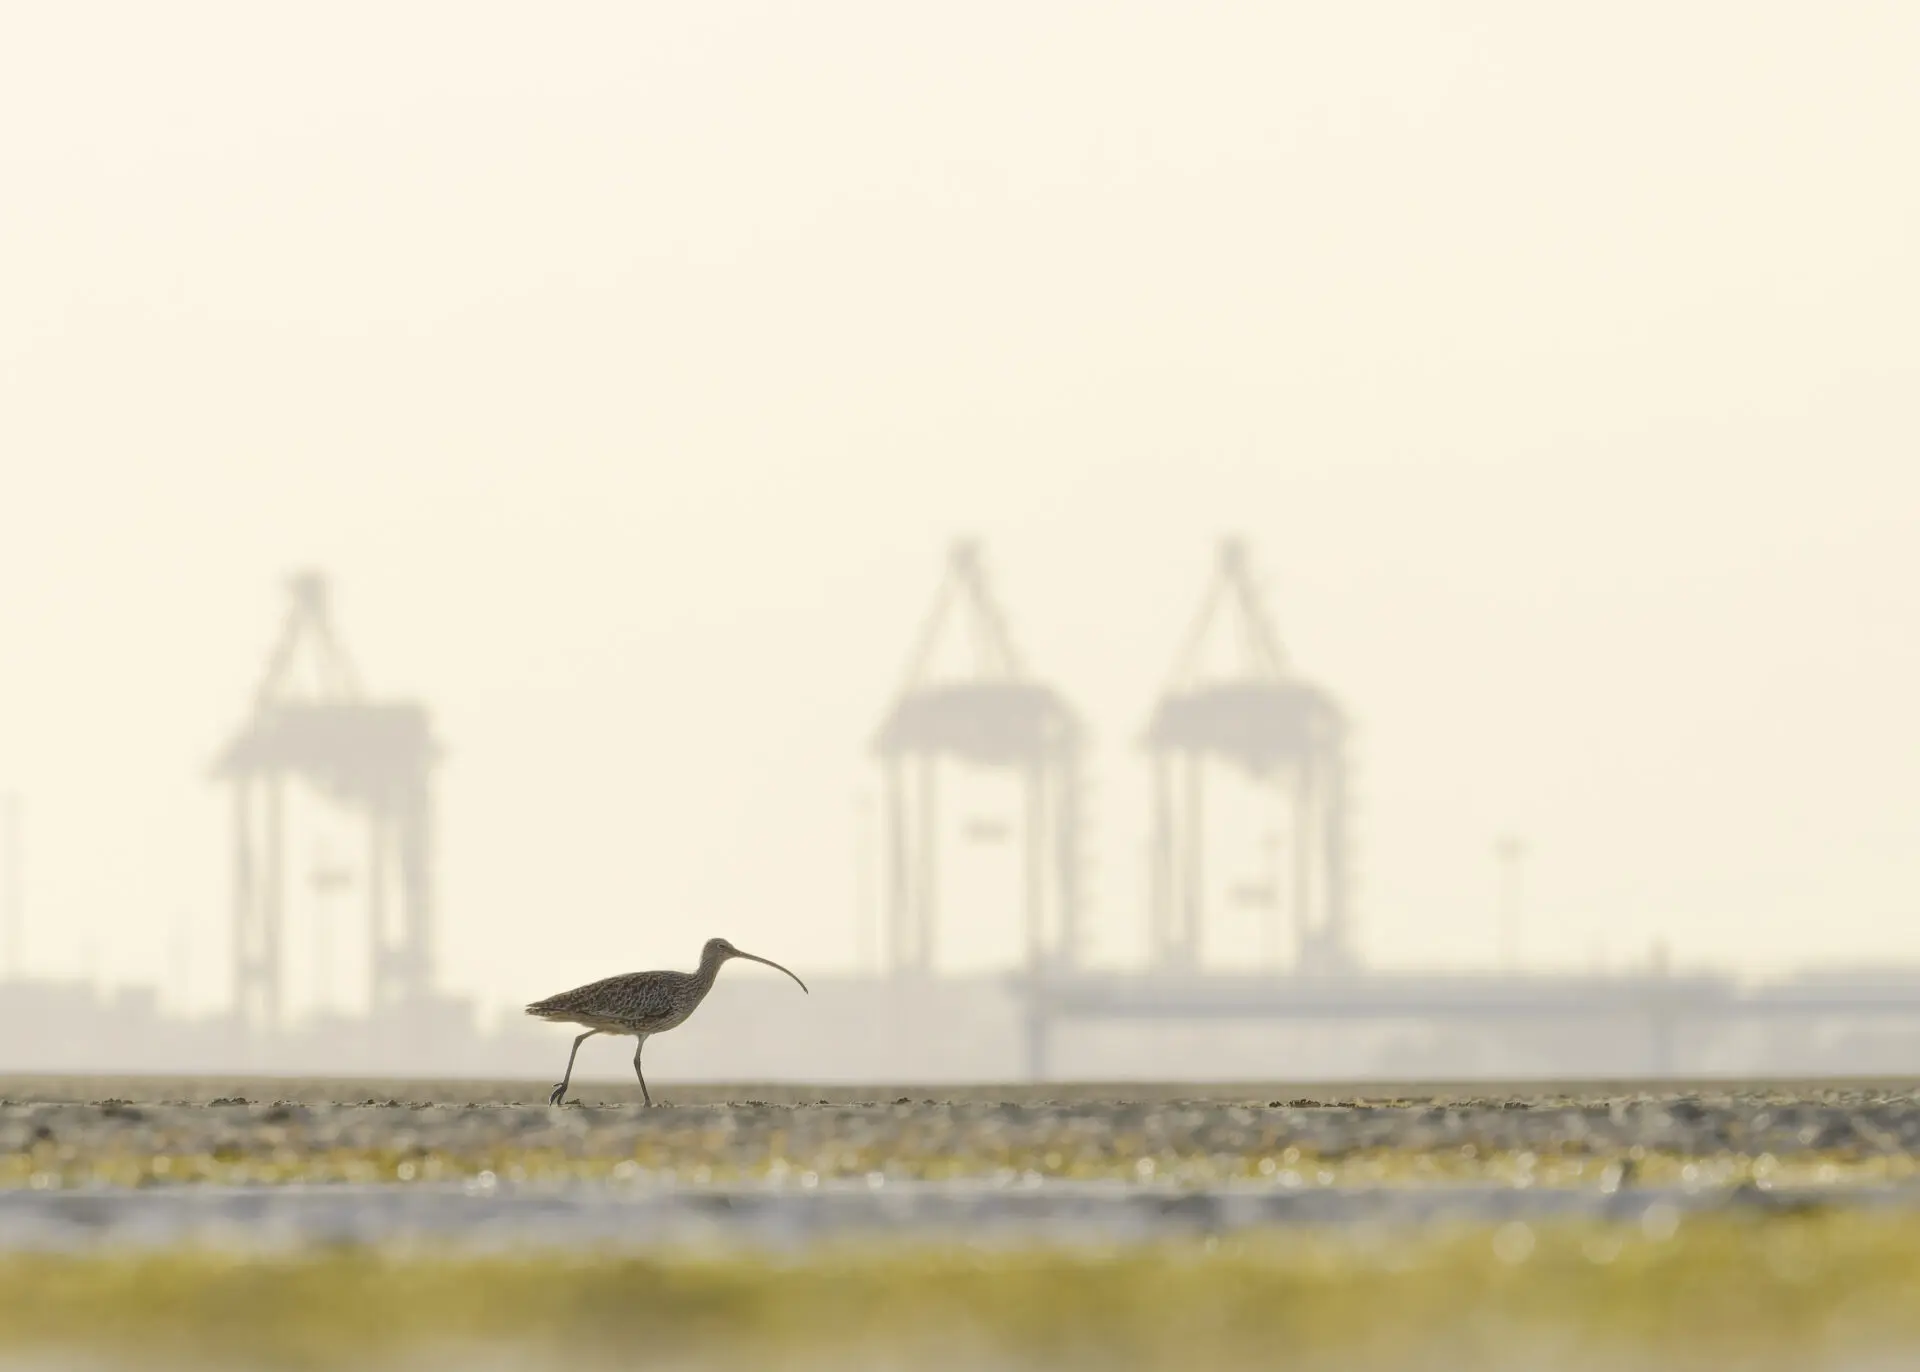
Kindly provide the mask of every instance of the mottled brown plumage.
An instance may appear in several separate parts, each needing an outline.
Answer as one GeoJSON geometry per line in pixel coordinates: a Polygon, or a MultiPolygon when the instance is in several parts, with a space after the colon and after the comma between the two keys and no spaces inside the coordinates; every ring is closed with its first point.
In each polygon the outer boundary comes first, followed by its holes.
{"type": "Polygon", "coordinates": [[[551,1022],[581,1024],[587,1031],[575,1038],[563,1078],[550,1095],[549,1104],[558,1105],[564,1099],[580,1044],[596,1034],[629,1035],[638,1038],[634,1064],[646,1105],[652,1104],[641,1069],[641,1052],[648,1037],[677,1027],[691,1015],[712,987],[722,962],[737,957],[760,962],[784,972],[807,990],[803,981],[788,969],[768,959],[739,951],[725,939],[713,938],[705,943],[697,972],[657,971],[623,974],[593,982],[528,1005],[525,1013],[551,1022]]]}

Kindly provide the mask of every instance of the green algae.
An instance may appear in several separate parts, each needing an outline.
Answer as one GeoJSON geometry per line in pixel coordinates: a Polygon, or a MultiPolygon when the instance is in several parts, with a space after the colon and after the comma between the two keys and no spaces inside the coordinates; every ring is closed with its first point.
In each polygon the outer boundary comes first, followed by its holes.
{"type": "Polygon", "coordinates": [[[0,1259],[0,1352],[81,1355],[140,1366],[356,1367],[474,1361],[480,1349],[515,1367],[740,1366],[1099,1367],[1114,1372],[1273,1366],[1277,1349],[1291,1366],[1578,1366],[1646,1359],[1662,1366],[1804,1367],[1920,1346],[1920,1219],[1845,1213],[1767,1218],[1712,1217],[1634,1226],[1588,1222],[1404,1231],[1296,1231],[1132,1247],[995,1250],[917,1245],[811,1250],[803,1257],[660,1255],[643,1258],[556,1253],[491,1256],[357,1250],[258,1260],[191,1251],[144,1255],[16,1256],[0,1259]]]}

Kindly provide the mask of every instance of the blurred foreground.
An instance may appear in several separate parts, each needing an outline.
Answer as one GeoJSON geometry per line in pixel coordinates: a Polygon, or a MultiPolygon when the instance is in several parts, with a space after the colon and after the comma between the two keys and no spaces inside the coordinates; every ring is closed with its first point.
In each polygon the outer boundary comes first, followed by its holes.
{"type": "Polygon", "coordinates": [[[1407,1368],[1875,1368],[1911,1365],[1920,1338],[1920,1089],[1911,1082],[1407,1086],[1365,1096],[1288,1086],[971,1088],[965,1091],[679,1087],[659,1110],[618,1103],[546,1108],[543,1083],[9,1079],[0,1092],[0,1367],[528,1367],[1107,1369],[1304,1367],[1407,1368]]]}
{"type": "Polygon", "coordinates": [[[1893,1368],[1920,1345],[1920,1223],[1842,1216],[1685,1224],[1669,1235],[1591,1224],[1412,1234],[1313,1232],[1102,1251],[1067,1248],[985,1253],[952,1246],[820,1253],[800,1263],[753,1257],[605,1257],[560,1253],[480,1258],[352,1252],[256,1262],[215,1255],[13,1259],[0,1264],[0,1330],[11,1347],[55,1365],[306,1367],[742,1368],[1145,1369],[1306,1367],[1385,1368],[1893,1368]]]}

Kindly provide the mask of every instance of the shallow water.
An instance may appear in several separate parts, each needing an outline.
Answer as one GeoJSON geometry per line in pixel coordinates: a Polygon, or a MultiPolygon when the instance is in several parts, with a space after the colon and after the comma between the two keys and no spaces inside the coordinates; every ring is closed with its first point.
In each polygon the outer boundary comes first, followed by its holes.
{"type": "Polygon", "coordinates": [[[1774,1215],[1821,1210],[1920,1211],[1920,1185],[1782,1189],[1631,1188],[1616,1190],[1472,1185],[1286,1188],[1265,1184],[1196,1189],[1151,1184],[1034,1180],[1024,1183],[831,1182],[741,1187],[593,1184],[518,1186],[484,1180],[459,1184],[154,1187],[0,1191],[0,1252],[49,1252],[189,1245],[239,1251],[285,1251],[317,1246],[433,1244],[485,1250],[542,1247],[561,1250],[788,1249],[820,1241],[883,1239],[1049,1246],[1141,1242],[1301,1227],[1476,1225],[1590,1219],[1647,1228],[1702,1214],[1774,1215]]]}

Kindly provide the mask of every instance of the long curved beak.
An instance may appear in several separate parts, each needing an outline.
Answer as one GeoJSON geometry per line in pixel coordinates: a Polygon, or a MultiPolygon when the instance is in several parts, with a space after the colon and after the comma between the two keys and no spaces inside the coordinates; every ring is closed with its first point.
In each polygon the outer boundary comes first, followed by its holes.
{"type": "Polygon", "coordinates": [[[763,957],[735,950],[733,956],[758,962],[776,969],[786,974],[798,984],[804,992],[810,994],[804,982],[790,970],[779,964],[763,957]]]}

